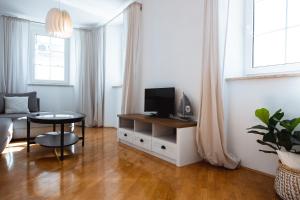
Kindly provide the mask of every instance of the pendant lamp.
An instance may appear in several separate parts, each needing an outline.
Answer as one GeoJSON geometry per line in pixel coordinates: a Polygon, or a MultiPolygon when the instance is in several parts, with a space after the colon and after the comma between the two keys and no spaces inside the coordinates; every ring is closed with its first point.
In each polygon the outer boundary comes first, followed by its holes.
{"type": "Polygon", "coordinates": [[[66,10],[62,10],[58,8],[51,8],[47,14],[46,21],[46,29],[49,34],[50,35],[55,37],[64,38],[70,38],[72,35],[73,29],[73,25],[72,20],[69,14],[66,10]]]}

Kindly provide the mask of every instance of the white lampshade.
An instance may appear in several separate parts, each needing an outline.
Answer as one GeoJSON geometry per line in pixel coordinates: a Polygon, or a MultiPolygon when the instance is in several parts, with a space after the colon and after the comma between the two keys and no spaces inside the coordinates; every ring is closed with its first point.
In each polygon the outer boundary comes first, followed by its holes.
{"type": "Polygon", "coordinates": [[[68,12],[64,10],[61,10],[57,8],[52,8],[48,13],[46,19],[46,29],[49,34],[55,37],[66,38],[68,38],[72,36],[73,29],[73,25],[72,20],[68,12]]]}

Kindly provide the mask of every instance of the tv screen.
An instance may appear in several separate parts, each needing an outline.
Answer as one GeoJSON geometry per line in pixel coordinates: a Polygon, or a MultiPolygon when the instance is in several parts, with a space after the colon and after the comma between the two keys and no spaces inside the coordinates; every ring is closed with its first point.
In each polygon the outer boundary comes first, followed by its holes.
{"type": "Polygon", "coordinates": [[[175,88],[154,88],[150,89],[145,89],[145,106],[144,108],[145,112],[156,112],[159,117],[169,117],[170,114],[174,114],[175,110],[175,88]]]}

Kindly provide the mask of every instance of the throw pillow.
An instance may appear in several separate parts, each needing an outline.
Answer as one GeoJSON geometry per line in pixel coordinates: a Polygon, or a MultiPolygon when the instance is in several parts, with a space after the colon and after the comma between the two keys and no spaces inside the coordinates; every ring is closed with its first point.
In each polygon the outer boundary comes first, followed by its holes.
{"type": "Polygon", "coordinates": [[[39,109],[37,101],[37,93],[35,92],[29,92],[25,93],[11,93],[5,94],[5,96],[10,97],[28,97],[28,107],[30,112],[38,112],[39,110],[39,109]]]}
{"type": "Polygon", "coordinates": [[[7,114],[28,113],[29,113],[28,104],[28,97],[6,97],[6,96],[4,97],[5,103],[5,113],[7,114]]]}

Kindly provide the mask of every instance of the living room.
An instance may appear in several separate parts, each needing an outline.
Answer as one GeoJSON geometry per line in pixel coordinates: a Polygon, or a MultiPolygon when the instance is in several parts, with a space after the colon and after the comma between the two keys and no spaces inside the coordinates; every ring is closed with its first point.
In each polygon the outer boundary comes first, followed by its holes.
{"type": "Polygon", "coordinates": [[[300,112],[298,108],[298,92],[300,65],[299,47],[300,3],[296,0],[169,0],[88,0],[84,1],[76,0],[0,0],[0,152],[0,199],[300,199],[300,125],[300,112]]]}

